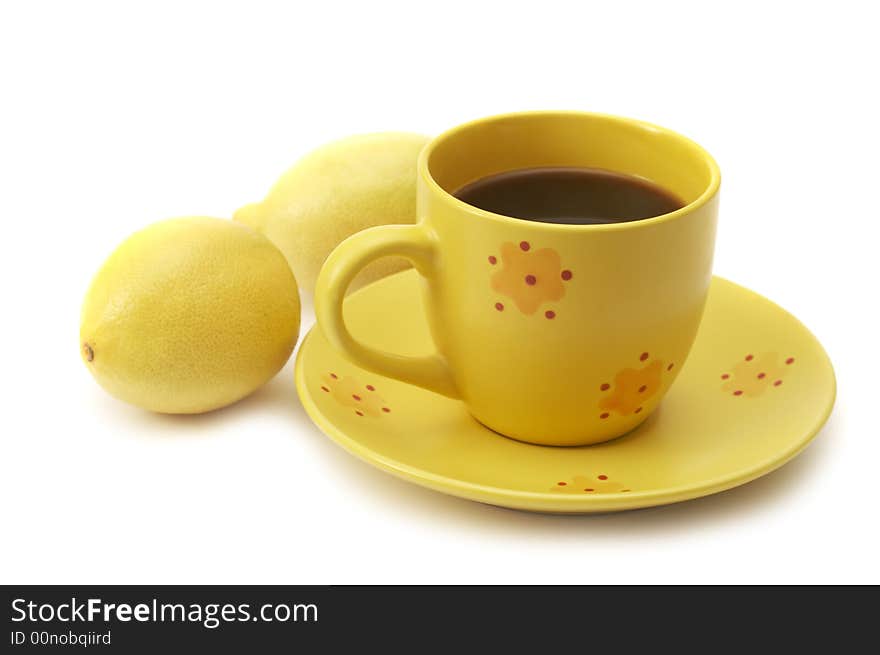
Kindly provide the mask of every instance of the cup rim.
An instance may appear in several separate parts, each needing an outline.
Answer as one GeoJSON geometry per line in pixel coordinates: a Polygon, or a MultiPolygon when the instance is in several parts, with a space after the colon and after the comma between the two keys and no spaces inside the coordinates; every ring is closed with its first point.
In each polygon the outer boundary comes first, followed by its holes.
{"type": "Polygon", "coordinates": [[[420,152],[417,165],[420,177],[433,191],[438,192],[443,199],[454,207],[471,213],[482,218],[522,228],[525,222],[532,227],[561,232],[610,232],[642,228],[672,221],[692,213],[709,202],[718,192],[721,178],[720,169],[712,156],[699,144],[677,132],[658,125],[637,119],[605,113],[574,110],[533,110],[497,114],[476,119],[457,125],[432,138],[420,152]],[[432,176],[428,163],[431,155],[438,144],[469,128],[490,122],[526,116],[576,116],[621,122],[643,130],[663,133],[683,143],[708,166],[710,174],[709,184],[697,198],[677,210],[649,218],[617,223],[573,224],[531,221],[488,211],[462,201],[441,186],[432,176]]]}

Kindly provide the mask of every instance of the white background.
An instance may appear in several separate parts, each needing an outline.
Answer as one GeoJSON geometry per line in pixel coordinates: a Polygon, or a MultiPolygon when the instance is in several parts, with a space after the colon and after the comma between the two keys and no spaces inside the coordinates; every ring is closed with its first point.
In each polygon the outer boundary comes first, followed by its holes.
{"type": "Polygon", "coordinates": [[[219,3],[7,2],[0,9],[0,203],[2,210],[2,455],[0,459],[0,583],[60,583],[743,582],[879,582],[877,522],[880,382],[878,320],[878,124],[876,23],[864,2],[799,3],[557,2],[288,2],[273,6],[252,0],[233,7],[219,3]],[[432,133],[485,114],[537,108],[587,109],[642,118],[684,132],[713,152],[725,176],[715,271],[774,299],[799,317],[825,345],[836,367],[840,392],[832,419],[811,447],[784,469],[735,491],[670,507],[612,515],[568,518],[525,514],[458,500],[393,479],[348,455],[312,426],[296,398],[291,363],[268,386],[232,408],[197,417],[162,417],[127,406],[104,394],[81,363],[78,346],[78,311],[92,274],[125,236],[154,220],[191,213],[228,217],[238,206],[261,197],[279,174],[309,149],[346,134],[393,129],[432,133]]]}

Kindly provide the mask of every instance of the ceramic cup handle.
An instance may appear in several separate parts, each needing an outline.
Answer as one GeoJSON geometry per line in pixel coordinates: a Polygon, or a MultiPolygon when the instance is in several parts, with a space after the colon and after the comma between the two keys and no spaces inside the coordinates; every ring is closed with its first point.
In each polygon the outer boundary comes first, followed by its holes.
{"type": "Polygon", "coordinates": [[[425,229],[417,225],[388,225],[371,228],[355,234],[344,241],[329,255],[320,272],[315,290],[315,312],[318,323],[330,342],[356,364],[375,373],[407,382],[452,398],[460,398],[445,360],[440,354],[423,357],[402,356],[368,347],[355,339],[346,327],[343,315],[343,302],[346,290],[357,273],[365,266],[377,258],[392,255],[401,256],[411,261],[422,276],[430,277],[433,273],[436,250],[435,241],[425,229]]]}

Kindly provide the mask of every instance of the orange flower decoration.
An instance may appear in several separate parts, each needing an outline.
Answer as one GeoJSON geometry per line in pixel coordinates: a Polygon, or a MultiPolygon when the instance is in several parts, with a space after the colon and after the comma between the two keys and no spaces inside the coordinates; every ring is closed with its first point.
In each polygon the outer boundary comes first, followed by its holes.
{"type": "Polygon", "coordinates": [[[356,379],[352,377],[341,377],[331,372],[323,378],[324,384],[320,386],[322,391],[330,394],[340,405],[354,409],[356,415],[363,416],[377,417],[391,411],[373,385],[363,385],[356,379]]]}
{"type": "Polygon", "coordinates": [[[739,362],[732,367],[730,372],[722,374],[720,379],[724,380],[720,390],[730,393],[734,396],[759,397],[768,389],[780,387],[789,368],[795,361],[793,357],[785,358],[784,363],[780,363],[780,356],[776,353],[768,353],[757,356],[748,354],[739,362]]]}
{"type": "MultiPolygon", "coordinates": [[[[523,241],[518,244],[508,242],[501,244],[501,268],[491,278],[490,283],[493,290],[511,299],[522,314],[533,315],[543,303],[561,300],[565,293],[564,281],[572,279],[572,272],[561,268],[561,257],[556,250],[549,248],[533,250],[528,242],[523,241]]],[[[549,310],[544,313],[546,318],[551,319],[556,317],[555,311],[549,310]]],[[[493,266],[497,264],[497,257],[489,256],[489,263],[493,266]]],[[[504,311],[504,304],[499,302],[495,306],[498,311],[504,311]]]]}
{"type": "Polygon", "coordinates": [[[629,492],[630,490],[627,486],[619,482],[610,480],[607,475],[601,474],[591,477],[582,476],[578,475],[569,480],[559,481],[549,490],[555,492],[582,495],[596,493],[606,493],[629,492]]]}
{"type": "MultiPolygon", "coordinates": [[[[615,377],[611,394],[601,399],[598,405],[602,411],[599,418],[604,419],[609,417],[612,410],[621,415],[627,415],[640,413],[646,400],[656,394],[661,388],[664,366],[661,360],[655,359],[641,369],[626,368],[617,373],[615,377]]],[[[605,383],[600,386],[600,391],[607,391],[611,389],[611,384],[605,383]]],[[[640,361],[645,362],[650,355],[646,352],[641,354],[640,361]]],[[[672,363],[664,370],[672,370],[672,363]]]]}

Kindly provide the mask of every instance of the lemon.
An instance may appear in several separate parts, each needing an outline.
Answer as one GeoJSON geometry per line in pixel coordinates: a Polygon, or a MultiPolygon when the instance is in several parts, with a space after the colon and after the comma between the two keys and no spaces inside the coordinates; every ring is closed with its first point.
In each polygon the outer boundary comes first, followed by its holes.
{"type": "Polygon", "coordinates": [[[263,235],[233,221],[202,217],[189,217],[162,221],[132,235],[110,256],[93,280],[82,309],[80,334],[81,354],[89,370],[101,386],[116,398],[149,410],[166,413],[200,413],[228,405],[253,392],[281,369],[291,354],[299,333],[300,307],[296,282],[283,256],[263,235]]]}
{"type": "MultiPolygon", "coordinates": [[[[282,175],[263,201],[240,208],[234,218],[264,233],[284,254],[305,294],[312,296],[319,271],[329,253],[345,238],[368,227],[396,223],[414,223],[416,219],[416,162],[420,152],[429,139],[419,134],[393,132],[353,136],[325,145],[307,155],[282,175]]],[[[408,264],[399,259],[382,259],[367,266],[352,285],[352,289],[405,268],[408,264]]]]}

